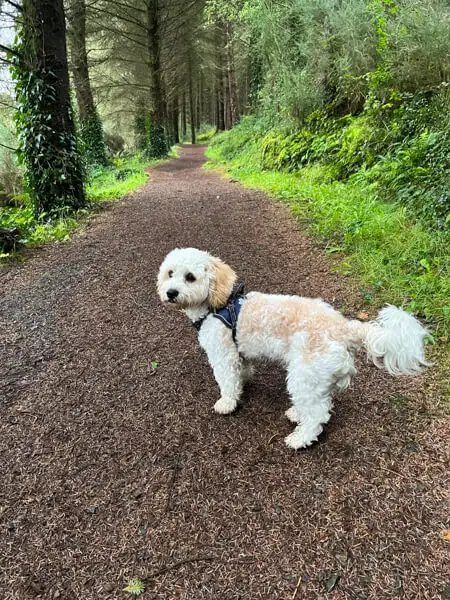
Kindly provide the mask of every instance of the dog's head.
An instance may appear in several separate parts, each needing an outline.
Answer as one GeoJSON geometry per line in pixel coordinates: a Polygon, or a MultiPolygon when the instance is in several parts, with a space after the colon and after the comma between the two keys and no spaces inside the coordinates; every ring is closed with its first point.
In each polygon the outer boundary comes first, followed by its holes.
{"type": "Polygon", "coordinates": [[[192,248],[177,249],[168,254],[161,265],[158,276],[157,287],[160,298],[165,303],[170,303],[180,308],[194,308],[207,303],[211,308],[220,308],[224,306],[231,293],[237,277],[235,272],[229,266],[219,259],[212,256],[209,253],[192,248]]]}

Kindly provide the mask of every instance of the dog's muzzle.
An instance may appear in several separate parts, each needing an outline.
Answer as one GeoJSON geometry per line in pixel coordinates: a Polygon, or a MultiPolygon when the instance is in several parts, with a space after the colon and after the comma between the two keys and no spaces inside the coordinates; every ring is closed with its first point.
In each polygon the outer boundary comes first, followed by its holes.
{"type": "Polygon", "coordinates": [[[169,302],[174,303],[176,302],[176,298],[177,298],[179,294],[178,290],[174,289],[169,289],[166,293],[167,297],[169,302]]]}

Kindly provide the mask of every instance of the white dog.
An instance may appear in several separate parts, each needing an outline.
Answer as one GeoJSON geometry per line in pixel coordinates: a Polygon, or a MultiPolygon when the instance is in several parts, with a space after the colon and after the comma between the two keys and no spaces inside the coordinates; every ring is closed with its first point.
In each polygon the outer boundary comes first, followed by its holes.
{"type": "Polygon", "coordinates": [[[321,300],[295,296],[273,295],[252,292],[244,296],[232,295],[237,276],[230,266],[206,252],[191,248],[171,250],[161,265],[158,277],[158,290],[161,300],[183,310],[199,331],[199,343],[206,352],[222,395],[213,407],[216,413],[231,414],[237,407],[245,381],[252,369],[251,360],[264,358],[278,361],[287,367],[287,386],[293,405],[285,414],[290,421],[297,424],[295,430],[284,439],[289,447],[296,449],[305,447],[316,441],[330,417],[333,393],[347,388],[355,372],[354,359],[357,351],[363,346],[376,366],[384,366],[391,375],[412,374],[419,372],[421,365],[426,365],[423,349],[423,339],[428,333],[417,320],[399,308],[388,306],[381,310],[376,321],[368,323],[348,319],[321,300]],[[228,305],[232,313],[240,311],[238,318],[228,324],[229,312],[221,310],[228,305]]]}

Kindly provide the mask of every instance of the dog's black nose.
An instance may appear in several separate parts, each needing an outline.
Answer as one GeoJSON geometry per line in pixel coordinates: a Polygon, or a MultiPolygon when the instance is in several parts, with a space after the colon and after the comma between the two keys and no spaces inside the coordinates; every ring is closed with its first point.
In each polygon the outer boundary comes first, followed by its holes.
{"type": "Polygon", "coordinates": [[[169,289],[167,292],[167,296],[170,301],[172,301],[177,297],[179,293],[178,290],[174,289],[169,289]]]}

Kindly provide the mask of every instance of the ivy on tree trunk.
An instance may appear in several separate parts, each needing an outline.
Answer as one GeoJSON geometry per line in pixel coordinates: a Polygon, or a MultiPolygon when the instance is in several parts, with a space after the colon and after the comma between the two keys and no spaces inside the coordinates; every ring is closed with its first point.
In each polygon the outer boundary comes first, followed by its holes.
{"type": "Polygon", "coordinates": [[[16,123],[19,145],[19,157],[26,167],[26,184],[36,214],[55,212],[63,208],[78,209],[86,205],[83,181],[83,170],[79,153],[70,101],[65,22],[63,0],[24,0],[22,12],[18,24],[18,41],[11,59],[13,63],[12,72],[19,109],[16,114],[16,123]]]}

